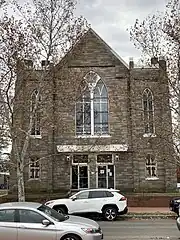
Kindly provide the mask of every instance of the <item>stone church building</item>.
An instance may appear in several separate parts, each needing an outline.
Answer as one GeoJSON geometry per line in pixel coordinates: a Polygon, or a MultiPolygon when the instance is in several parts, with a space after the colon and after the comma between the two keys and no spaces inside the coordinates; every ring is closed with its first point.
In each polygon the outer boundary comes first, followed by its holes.
{"type": "MultiPolygon", "coordinates": [[[[27,131],[29,124],[29,118],[34,102],[37,96],[37,90],[40,86],[39,104],[33,117],[33,124],[29,146],[26,156],[25,179],[26,190],[37,191],[46,191],[53,192],[94,188],[115,188],[125,192],[162,192],[171,191],[176,188],[176,167],[172,140],[171,117],[169,102],[169,96],[168,81],[166,75],[166,63],[164,59],[152,59],[152,66],[147,68],[136,68],[131,59],[128,66],[94,30],[89,29],[74,47],[56,66],[49,65],[47,71],[43,70],[44,62],[41,70],[34,70],[32,66],[25,62],[17,69],[16,96],[14,111],[14,127],[27,131]]],[[[11,188],[16,187],[16,175],[13,169],[10,180],[11,188]]],[[[21,149],[24,137],[23,131],[18,134],[21,149]]]]}

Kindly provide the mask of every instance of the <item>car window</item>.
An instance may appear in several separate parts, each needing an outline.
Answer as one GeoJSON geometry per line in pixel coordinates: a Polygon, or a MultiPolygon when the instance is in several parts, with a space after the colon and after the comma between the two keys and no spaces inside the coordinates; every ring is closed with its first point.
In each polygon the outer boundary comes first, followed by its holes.
{"type": "Polygon", "coordinates": [[[0,210],[0,222],[14,222],[15,210],[11,209],[8,209],[4,210],[0,210]]]}
{"type": "Polygon", "coordinates": [[[59,213],[53,209],[52,209],[49,207],[45,205],[41,205],[38,209],[40,211],[44,213],[50,217],[54,220],[59,222],[67,220],[67,217],[62,214],[59,213]]]}
{"type": "Polygon", "coordinates": [[[76,199],[87,199],[89,196],[89,191],[85,191],[87,192],[82,192],[76,195],[76,199]]]}
{"type": "Polygon", "coordinates": [[[21,209],[20,211],[19,209],[19,215],[21,224],[22,223],[42,223],[42,222],[45,218],[45,217],[36,212],[32,210],[21,209]]]}
{"type": "Polygon", "coordinates": [[[107,197],[106,192],[104,191],[91,191],[90,194],[89,198],[103,198],[107,197]]]}
{"type": "Polygon", "coordinates": [[[114,196],[111,192],[107,191],[106,192],[107,197],[113,197],[114,196]]]}

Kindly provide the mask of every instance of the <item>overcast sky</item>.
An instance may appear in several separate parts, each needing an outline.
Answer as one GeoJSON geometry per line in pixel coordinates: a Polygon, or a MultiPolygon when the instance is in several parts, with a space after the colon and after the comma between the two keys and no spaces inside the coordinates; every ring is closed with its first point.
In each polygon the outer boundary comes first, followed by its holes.
{"type": "Polygon", "coordinates": [[[88,21],[93,29],[123,58],[127,62],[129,61],[129,57],[134,57],[135,59],[139,57],[141,53],[137,50],[135,48],[129,39],[129,34],[127,30],[130,26],[134,25],[136,19],[143,19],[149,14],[154,13],[157,11],[164,11],[167,0],[80,0],[77,9],[78,13],[82,14],[88,21]]]}
{"type": "MultiPolygon", "coordinates": [[[[132,42],[130,42],[129,35],[127,29],[134,25],[136,19],[142,20],[150,14],[154,13],[157,11],[165,11],[165,6],[168,0],[78,0],[77,11],[77,15],[81,14],[87,19],[91,26],[116,52],[128,63],[129,57],[133,57],[136,62],[140,58],[141,52],[135,49],[132,42]]],[[[17,0],[22,3],[28,0],[17,0]]]]}

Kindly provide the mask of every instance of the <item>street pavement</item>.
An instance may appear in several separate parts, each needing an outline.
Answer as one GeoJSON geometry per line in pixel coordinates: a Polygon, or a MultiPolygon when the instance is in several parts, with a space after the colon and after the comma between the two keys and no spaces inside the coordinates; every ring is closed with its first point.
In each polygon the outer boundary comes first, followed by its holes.
{"type": "Polygon", "coordinates": [[[144,220],[134,219],[128,219],[124,220],[119,220],[112,222],[99,221],[99,223],[103,231],[104,235],[104,240],[161,240],[179,240],[180,238],[180,233],[176,225],[176,220],[174,219],[148,219],[144,220]]]}

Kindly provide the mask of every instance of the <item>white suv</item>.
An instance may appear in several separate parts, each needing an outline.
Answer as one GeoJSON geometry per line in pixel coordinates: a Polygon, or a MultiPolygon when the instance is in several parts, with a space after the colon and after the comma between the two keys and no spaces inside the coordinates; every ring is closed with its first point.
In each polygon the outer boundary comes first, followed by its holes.
{"type": "Polygon", "coordinates": [[[66,199],[58,199],[49,201],[45,203],[47,205],[52,208],[61,213],[68,214],[77,214],[94,213],[98,213],[103,214],[103,217],[107,220],[111,221],[116,219],[117,215],[122,215],[127,213],[128,211],[127,204],[127,200],[124,196],[120,194],[118,190],[110,189],[89,189],[87,190],[79,191],[79,192],[66,199]]]}

